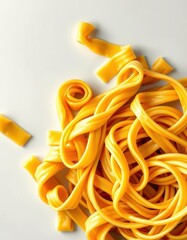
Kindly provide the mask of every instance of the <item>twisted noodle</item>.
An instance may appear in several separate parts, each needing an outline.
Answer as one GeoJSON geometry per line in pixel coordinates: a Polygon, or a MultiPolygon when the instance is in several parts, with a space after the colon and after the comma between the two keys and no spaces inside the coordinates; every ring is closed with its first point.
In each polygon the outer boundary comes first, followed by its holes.
{"type": "Polygon", "coordinates": [[[94,29],[93,25],[86,23],[80,23],[79,28],[78,40],[96,53],[109,57],[109,61],[98,70],[99,75],[104,81],[108,81],[117,73],[117,85],[111,89],[93,98],[92,92],[89,86],[81,80],[71,80],[64,83],[59,89],[57,99],[57,108],[61,131],[50,131],[48,137],[49,151],[42,163],[34,156],[25,162],[24,166],[30,172],[37,182],[40,198],[58,212],[58,230],[73,230],[71,219],[79,225],[86,233],[87,238],[91,240],[116,239],[117,234],[129,240],[138,239],[144,240],[173,239],[187,239],[187,196],[186,192],[187,174],[187,93],[185,88],[187,84],[187,79],[176,80],[166,75],[173,69],[163,58],[159,58],[149,70],[145,57],[136,57],[131,47],[115,45],[96,38],[91,38],[90,34],[94,29]],[[165,85],[161,87],[151,87],[143,91],[141,87],[158,81],[164,81],[165,85]],[[178,110],[173,103],[177,101],[182,110],[178,110]]]}

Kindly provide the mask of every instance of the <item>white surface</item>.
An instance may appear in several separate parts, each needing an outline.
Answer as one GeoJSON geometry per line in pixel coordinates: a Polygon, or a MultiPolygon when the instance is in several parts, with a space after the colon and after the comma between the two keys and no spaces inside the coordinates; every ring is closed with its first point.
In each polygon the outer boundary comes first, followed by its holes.
{"type": "Polygon", "coordinates": [[[60,233],[55,230],[56,218],[55,213],[41,202],[37,195],[36,185],[29,175],[22,169],[20,162],[32,154],[43,156],[47,150],[46,135],[48,129],[58,129],[58,123],[55,108],[55,98],[57,89],[62,82],[71,78],[80,78],[88,82],[95,91],[105,90],[106,86],[95,77],[94,71],[105,59],[90,52],[87,48],[76,43],[75,36],[76,24],[80,21],[88,21],[94,23],[99,29],[98,36],[113,42],[121,44],[131,44],[138,53],[144,53],[152,63],[158,56],[165,56],[177,69],[173,76],[181,77],[187,75],[187,46],[187,18],[186,13],[187,1],[183,0],[140,0],[114,0],[81,0],[77,1],[69,0],[0,0],[0,112],[12,118],[31,133],[34,137],[24,149],[18,147],[2,135],[0,137],[0,240],[12,240],[16,239],[23,240],[43,239],[48,240],[86,240],[84,233],[79,229],[72,233],[60,233]]]}

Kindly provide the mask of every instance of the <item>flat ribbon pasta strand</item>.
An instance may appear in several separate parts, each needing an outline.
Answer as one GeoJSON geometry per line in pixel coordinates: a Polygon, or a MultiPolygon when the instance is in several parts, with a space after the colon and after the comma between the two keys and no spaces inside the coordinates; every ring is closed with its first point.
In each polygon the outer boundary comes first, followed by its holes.
{"type": "Polygon", "coordinates": [[[18,145],[20,146],[24,146],[28,141],[31,137],[31,135],[18,125],[15,122],[8,118],[2,115],[0,115],[0,132],[10,139],[18,145]]]}
{"type": "Polygon", "coordinates": [[[81,22],[78,24],[77,41],[86,46],[95,53],[107,57],[111,57],[123,50],[126,46],[122,46],[107,42],[103,40],[97,38],[93,38],[90,36],[91,34],[95,29],[95,27],[91,24],[87,22],[81,22]]]}

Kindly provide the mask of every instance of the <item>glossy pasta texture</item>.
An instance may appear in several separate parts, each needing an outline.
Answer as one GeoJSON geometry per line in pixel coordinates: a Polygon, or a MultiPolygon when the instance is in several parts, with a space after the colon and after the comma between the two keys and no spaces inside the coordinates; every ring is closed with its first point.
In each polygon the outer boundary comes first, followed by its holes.
{"type": "Polygon", "coordinates": [[[0,132],[3,134],[15,143],[20,146],[24,146],[28,141],[31,137],[31,135],[22,128],[16,123],[12,120],[3,115],[0,115],[0,132]]]}
{"type": "Polygon", "coordinates": [[[187,196],[186,192],[187,178],[187,79],[177,80],[167,75],[173,68],[161,57],[149,68],[145,58],[141,56],[137,57],[130,46],[121,46],[109,43],[90,36],[95,27],[88,23],[79,23],[78,40],[96,53],[108,57],[108,61],[97,71],[99,77],[106,82],[116,75],[117,83],[115,87],[97,96],[93,96],[90,88],[85,82],[75,79],[63,83],[59,89],[57,97],[57,111],[61,129],[57,131],[49,131],[48,137],[49,151],[41,163],[36,157],[32,157],[24,163],[25,168],[30,172],[37,182],[39,195],[42,200],[58,213],[58,230],[73,231],[72,220],[84,230],[88,240],[114,240],[121,236],[125,239],[157,240],[162,239],[187,239],[187,196]],[[148,85],[159,81],[163,81],[162,87],[155,87],[148,85]],[[141,87],[147,85],[145,89],[141,87]]]}

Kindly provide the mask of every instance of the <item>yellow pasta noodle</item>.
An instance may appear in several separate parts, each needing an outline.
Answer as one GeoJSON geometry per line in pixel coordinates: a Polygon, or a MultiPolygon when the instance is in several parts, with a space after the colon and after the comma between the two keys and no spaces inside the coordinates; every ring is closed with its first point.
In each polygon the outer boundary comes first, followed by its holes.
{"type": "Polygon", "coordinates": [[[58,212],[58,230],[73,231],[73,221],[85,231],[88,240],[115,240],[120,236],[128,240],[142,239],[147,240],[187,239],[187,196],[186,192],[187,178],[187,78],[177,80],[167,75],[174,69],[162,58],[158,58],[149,69],[145,56],[136,56],[130,45],[121,46],[98,39],[91,36],[95,26],[84,22],[79,24],[77,40],[96,53],[109,58],[107,62],[97,71],[98,76],[106,82],[115,76],[117,81],[116,86],[97,96],[93,96],[91,88],[83,81],[78,79],[69,80],[61,85],[58,91],[56,102],[57,110],[60,126],[60,130],[51,130],[48,134],[49,150],[41,163],[36,157],[31,157],[24,163],[24,167],[29,171],[36,181],[40,198],[54,210],[58,212]],[[163,83],[161,87],[150,85],[159,81],[163,83]],[[146,90],[142,86],[147,85],[146,90]],[[178,103],[178,109],[174,103],[178,103]]]}
{"type": "Polygon", "coordinates": [[[28,141],[31,137],[31,135],[22,128],[15,123],[15,122],[8,118],[2,115],[0,115],[0,132],[10,139],[18,145],[20,146],[24,146],[28,141]]]}

